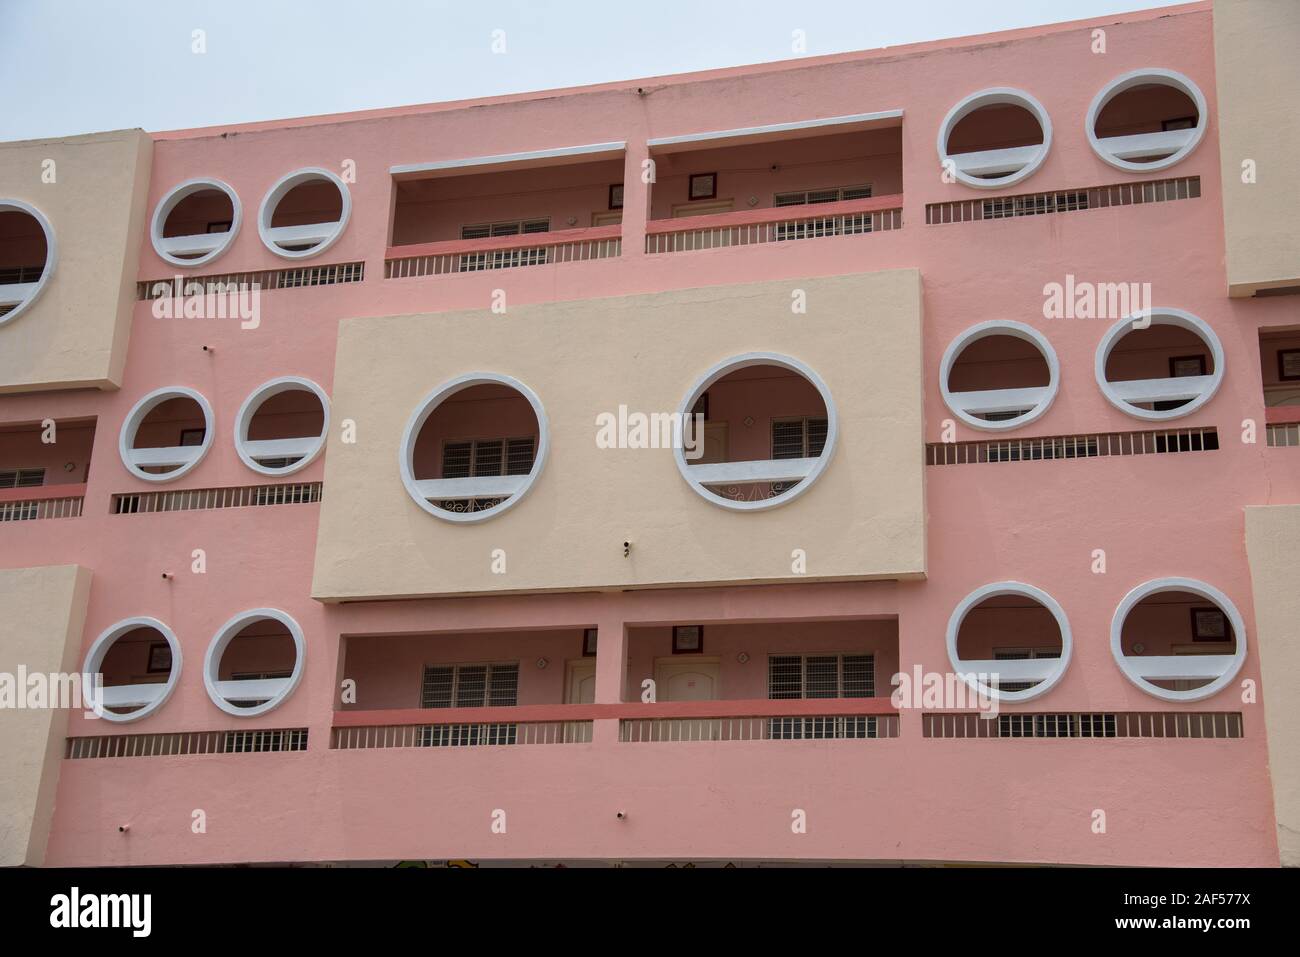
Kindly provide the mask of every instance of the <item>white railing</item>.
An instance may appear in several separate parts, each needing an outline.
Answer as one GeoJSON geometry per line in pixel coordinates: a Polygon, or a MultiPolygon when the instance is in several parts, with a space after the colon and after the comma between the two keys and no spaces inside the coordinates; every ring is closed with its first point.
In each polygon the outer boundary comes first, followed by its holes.
{"type": "Polygon", "coordinates": [[[91,759],[244,753],[260,753],[302,751],[307,750],[308,728],[250,730],[84,736],[67,738],[64,757],[68,759],[91,759]]]}
{"type": "Polygon", "coordinates": [[[390,247],[385,260],[385,279],[399,279],[606,259],[620,257],[622,250],[620,227],[612,226],[471,240],[441,242],[409,247],[390,247]]]}
{"type": "Polygon", "coordinates": [[[83,514],[84,496],[69,496],[65,497],[9,501],[0,502],[0,522],[22,521],[79,517],[83,514]]]}
{"type": "Polygon", "coordinates": [[[823,740],[897,738],[899,731],[899,720],[896,714],[880,715],[851,715],[705,718],[666,718],[622,719],[620,723],[620,742],[705,742],[771,740],[823,740]]]}
{"type": "Polygon", "coordinates": [[[922,737],[953,739],[1008,739],[1041,738],[1046,739],[1125,738],[1239,739],[1244,736],[1242,714],[1235,712],[1206,713],[1186,712],[1146,712],[1052,713],[1004,712],[992,717],[975,713],[932,713],[922,714],[922,737]]]}
{"type": "Polygon", "coordinates": [[[345,750],[393,748],[488,746],[582,743],[591,742],[592,721],[507,722],[435,724],[413,724],[374,726],[343,726],[332,729],[331,748],[345,750]]]}
{"type": "Polygon", "coordinates": [[[877,200],[858,200],[829,204],[727,213],[651,223],[646,239],[646,252],[652,254],[675,253],[772,243],[865,234],[902,228],[902,197],[885,197],[877,200]],[[891,205],[879,209],[883,201],[887,200],[891,205]]]}
{"type": "Polygon", "coordinates": [[[322,482],[268,485],[114,494],[110,510],[112,514],[129,514],[244,507],[317,503],[321,500],[322,482]]]}

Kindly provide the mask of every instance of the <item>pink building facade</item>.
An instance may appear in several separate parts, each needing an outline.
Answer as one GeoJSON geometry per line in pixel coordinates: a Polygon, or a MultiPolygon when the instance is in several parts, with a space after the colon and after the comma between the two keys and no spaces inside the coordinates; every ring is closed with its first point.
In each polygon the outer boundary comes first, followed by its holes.
{"type": "Polygon", "coordinates": [[[1296,862],[1300,785],[1295,756],[1294,548],[1300,547],[1300,208],[1287,167],[1299,21],[1290,4],[1217,2],[937,43],[538,94],[224,128],[0,145],[0,653],[0,672],[100,672],[102,710],[0,708],[0,736],[22,770],[2,793],[5,862],[61,866],[436,861],[831,861],[1273,866],[1296,862]],[[178,303],[175,278],[249,292],[178,303]],[[676,413],[690,448],[661,447],[676,413]]]}

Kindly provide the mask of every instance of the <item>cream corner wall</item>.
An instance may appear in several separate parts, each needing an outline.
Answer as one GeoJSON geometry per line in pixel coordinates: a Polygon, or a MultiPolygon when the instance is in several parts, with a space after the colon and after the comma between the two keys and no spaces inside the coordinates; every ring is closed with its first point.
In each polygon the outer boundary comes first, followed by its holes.
{"type": "Polygon", "coordinates": [[[0,393],[78,387],[118,388],[124,369],[142,237],[146,227],[148,186],[153,143],[143,131],[127,130],[65,138],[0,144],[0,198],[22,199],[42,212],[54,231],[58,252],[54,273],[37,302],[19,317],[0,327],[0,393]],[[53,183],[42,179],[52,169],[53,183]]]}
{"type": "Polygon", "coordinates": [[[914,577],[925,574],[920,275],[914,268],[879,273],[706,288],[636,296],[511,307],[506,315],[472,312],[344,320],[340,325],[333,396],[335,421],[355,420],[357,441],[345,445],[336,429],[329,440],[312,594],[321,600],[771,581],[914,577]],[[776,352],[803,361],[823,378],[838,409],[840,437],[833,459],[810,491],[791,503],[761,512],[737,513],[702,500],[683,480],[669,450],[599,449],[595,441],[597,414],[627,406],[630,411],[675,412],[692,385],[712,364],[746,352],[776,352]],[[412,411],[435,387],[471,371],[514,376],[538,394],[551,424],[551,449],[545,468],[524,501],[504,514],[471,526],[447,523],[425,513],[407,496],[397,468],[401,434],[412,411]],[[790,297],[795,287],[807,291],[808,313],[793,314],[790,297]],[[807,553],[806,575],[791,573],[793,549],[807,553]],[[504,550],[506,574],[494,574],[490,566],[494,549],[504,550]]]}
{"type": "MultiPolygon", "coordinates": [[[[21,665],[29,675],[76,671],[92,572],[77,565],[43,567],[0,570],[0,673],[16,677],[21,665]]],[[[67,723],[67,710],[0,708],[0,753],[4,758],[4,770],[0,777],[0,866],[41,865],[51,822],[67,723]]]]}
{"type": "Polygon", "coordinates": [[[1252,295],[1261,288],[1300,285],[1300,193],[1295,176],[1300,163],[1300,123],[1295,122],[1300,105],[1300,6],[1297,0],[1214,0],[1214,35],[1218,107],[1217,116],[1221,161],[1229,294],[1235,297],[1252,295]],[[1242,183],[1242,163],[1254,160],[1257,182],[1242,183]]]}
{"type": "Polygon", "coordinates": [[[1256,641],[1263,687],[1263,699],[1280,860],[1284,866],[1300,866],[1300,707],[1300,643],[1297,639],[1297,624],[1300,620],[1300,565],[1295,560],[1300,551],[1300,506],[1247,507],[1246,512],[1246,540],[1255,601],[1256,641]]]}

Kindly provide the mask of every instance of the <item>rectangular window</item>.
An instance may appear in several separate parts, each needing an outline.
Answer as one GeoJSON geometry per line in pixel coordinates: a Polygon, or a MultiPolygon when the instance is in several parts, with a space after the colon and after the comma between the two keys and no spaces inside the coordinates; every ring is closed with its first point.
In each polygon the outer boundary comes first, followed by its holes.
{"type": "MultiPolygon", "coordinates": [[[[1060,658],[1060,649],[1024,647],[1026,648],[994,648],[993,653],[994,660],[1022,660],[1044,658],[1060,658]]],[[[997,684],[999,690],[1011,692],[1027,690],[1038,684],[1038,680],[1026,681],[1001,681],[997,684]]]]}
{"type": "Polygon", "coordinates": [[[0,470],[0,489],[7,488],[15,488],[38,487],[44,484],[45,468],[21,468],[17,469],[0,470]]]}
{"type": "MultiPolygon", "coordinates": [[[[545,247],[536,247],[486,251],[461,254],[459,262],[459,271],[477,271],[531,265],[546,264],[548,251],[545,247]]],[[[478,239],[544,233],[550,230],[549,218],[506,222],[465,225],[461,228],[461,239],[478,239]]]]}
{"type": "MultiPolygon", "coordinates": [[[[824,448],[828,430],[828,420],[823,416],[772,420],[772,449],[771,456],[773,460],[815,457],[820,456],[824,448]]],[[[793,482],[772,483],[772,494],[781,494],[799,483],[793,482]]]]}
{"type": "MultiPolygon", "coordinates": [[[[482,439],[444,443],[442,462],[442,479],[492,476],[526,475],[531,471],[534,458],[534,439],[530,437],[504,439],[482,439]]],[[[479,499],[445,500],[438,503],[440,507],[453,511],[479,511],[498,505],[503,499],[479,499]]]]}
{"type": "MultiPolygon", "coordinates": [[[[421,708],[429,708],[500,707],[515,706],[518,702],[518,662],[494,664],[472,664],[428,666],[424,669],[421,693],[421,708]]],[[[421,747],[514,744],[517,740],[517,725],[513,723],[433,725],[421,729],[421,747]]]]}
{"type": "MultiPolygon", "coordinates": [[[[874,698],[874,655],[769,655],[769,700],[859,698],[874,698]]],[[[805,718],[773,718],[769,720],[769,736],[774,739],[853,738],[877,737],[877,719],[873,716],[828,716],[805,718]]]]}
{"type": "Polygon", "coordinates": [[[872,188],[869,184],[860,186],[835,187],[823,189],[777,193],[774,197],[774,206],[781,207],[816,204],[870,198],[872,194],[872,188]]]}

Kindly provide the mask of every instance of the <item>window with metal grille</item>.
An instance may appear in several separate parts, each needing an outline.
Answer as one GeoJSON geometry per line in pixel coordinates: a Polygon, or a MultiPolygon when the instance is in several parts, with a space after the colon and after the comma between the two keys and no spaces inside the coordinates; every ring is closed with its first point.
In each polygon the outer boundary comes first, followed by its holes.
{"type": "Polygon", "coordinates": [[[857,186],[837,187],[823,189],[777,193],[774,197],[774,206],[779,207],[825,203],[870,198],[872,194],[872,188],[869,184],[857,186]]]}
{"type": "MultiPolygon", "coordinates": [[[[805,417],[772,420],[772,459],[810,458],[820,456],[824,450],[828,429],[828,420],[824,417],[805,417]]],[[[798,481],[772,483],[772,495],[781,494],[797,485],[798,481]]]]}
{"type": "Polygon", "coordinates": [[[277,752],[306,750],[307,736],[307,729],[278,729],[259,731],[226,731],[222,751],[226,753],[277,752]]]}
{"type": "MultiPolygon", "coordinates": [[[[1045,658],[1060,658],[1060,649],[1028,647],[1030,648],[1002,648],[993,650],[993,660],[1021,660],[1045,658]]],[[[998,681],[995,686],[998,690],[1012,692],[1027,690],[1039,684],[1039,680],[1027,680],[1023,681],[998,681]]]]}
{"type": "MultiPolygon", "coordinates": [[[[533,437],[520,438],[469,440],[443,443],[442,475],[443,479],[511,475],[527,475],[532,469],[535,451],[533,437]]],[[[443,500],[438,502],[439,507],[452,511],[481,511],[498,505],[503,498],[443,500]]]]}
{"type": "Polygon", "coordinates": [[[998,715],[998,737],[1058,738],[1063,737],[1117,737],[1116,714],[1096,713],[1023,714],[1015,713],[998,715]]]}
{"type": "Polygon", "coordinates": [[[0,489],[7,488],[15,488],[38,487],[44,484],[45,468],[18,469],[0,470],[0,489]]]}
{"type": "MultiPolygon", "coordinates": [[[[786,700],[799,699],[874,698],[874,655],[774,655],[769,657],[769,699],[786,700]]],[[[829,738],[868,738],[877,736],[877,719],[873,716],[801,717],[768,719],[769,738],[782,740],[829,738]]]]}
{"type": "Polygon", "coordinates": [[[519,667],[517,662],[497,664],[474,664],[426,666],[423,673],[421,700],[421,708],[480,707],[513,706],[517,704],[519,667]]]}
{"type": "Polygon", "coordinates": [[[546,232],[550,230],[549,219],[524,220],[467,225],[463,225],[461,229],[461,238],[466,240],[546,232]]]}

